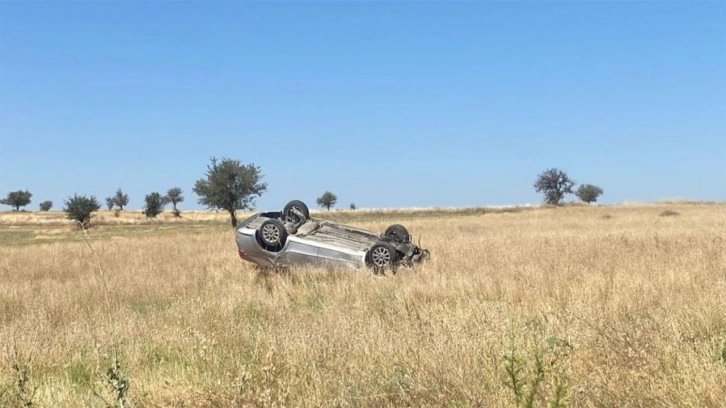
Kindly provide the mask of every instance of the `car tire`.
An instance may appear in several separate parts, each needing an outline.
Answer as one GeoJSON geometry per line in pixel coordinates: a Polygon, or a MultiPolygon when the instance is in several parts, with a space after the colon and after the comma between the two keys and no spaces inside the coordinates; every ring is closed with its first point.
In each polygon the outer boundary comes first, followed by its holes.
{"type": "Polygon", "coordinates": [[[263,222],[258,231],[258,237],[264,249],[269,251],[276,252],[280,251],[284,246],[288,237],[288,233],[283,223],[276,219],[270,219],[263,222]]]}
{"type": "Polygon", "coordinates": [[[395,224],[388,227],[384,232],[384,236],[394,242],[402,243],[410,241],[410,235],[406,228],[399,224],[395,224]]]}
{"type": "Polygon", "coordinates": [[[390,270],[395,271],[395,266],[398,260],[398,255],[394,246],[387,242],[378,242],[371,247],[368,252],[366,257],[368,265],[373,268],[374,272],[377,274],[382,273],[386,270],[390,270]]]}
{"type": "Polygon", "coordinates": [[[291,222],[297,224],[309,219],[310,215],[308,206],[303,202],[299,200],[292,200],[285,205],[282,213],[282,217],[283,221],[291,222]],[[300,215],[293,210],[297,210],[303,215],[304,219],[300,219],[300,215]]]}

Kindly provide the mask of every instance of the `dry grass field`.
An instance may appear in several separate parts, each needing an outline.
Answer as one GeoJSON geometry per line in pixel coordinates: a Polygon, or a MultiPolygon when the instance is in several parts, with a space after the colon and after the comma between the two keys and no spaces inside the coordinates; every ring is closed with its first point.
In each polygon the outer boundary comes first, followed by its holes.
{"type": "Polygon", "coordinates": [[[1,214],[0,219],[0,406],[23,406],[23,397],[37,407],[100,407],[116,399],[108,374],[116,349],[120,374],[128,374],[127,407],[229,407],[246,406],[377,407],[381,406],[512,407],[709,407],[726,406],[726,204],[664,203],[659,204],[527,209],[492,213],[479,212],[363,213],[331,212],[355,225],[378,230],[402,221],[432,254],[430,263],[380,279],[367,272],[327,269],[296,269],[287,274],[265,274],[240,260],[224,214],[190,216],[181,221],[165,220],[149,223],[103,214],[104,225],[89,230],[90,245],[55,214],[1,214]]]}

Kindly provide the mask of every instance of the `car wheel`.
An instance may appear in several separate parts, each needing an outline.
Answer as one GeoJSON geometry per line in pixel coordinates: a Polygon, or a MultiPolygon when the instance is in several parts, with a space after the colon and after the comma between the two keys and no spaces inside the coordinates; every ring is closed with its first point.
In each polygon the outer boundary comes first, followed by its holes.
{"type": "Polygon", "coordinates": [[[276,252],[282,249],[287,241],[288,233],[283,223],[276,219],[270,219],[263,222],[259,229],[258,234],[259,238],[266,250],[276,252]]]}
{"type": "Polygon", "coordinates": [[[393,270],[395,265],[398,260],[398,255],[396,249],[390,243],[384,242],[378,242],[369,249],[367,256],[368,264],[373,268],[376,273],[381,273],[387,269],[393,270]]]}
{"type": "Polygon", "coordinates": [[[410,241],[410,235],[406,228],[399,224],[395,224],[390,226],[385,230],[384,235],[387,238],[395,242],[402,243],[410,241]]]}
{"type": "Polygon", "coordinates": [[[309,219],[310,217],[308,206],[303,202],[299,200],[292,200],[286,204],[283,210],[282,215],[283,221],[291,222],[297,224],[309,219]]]}

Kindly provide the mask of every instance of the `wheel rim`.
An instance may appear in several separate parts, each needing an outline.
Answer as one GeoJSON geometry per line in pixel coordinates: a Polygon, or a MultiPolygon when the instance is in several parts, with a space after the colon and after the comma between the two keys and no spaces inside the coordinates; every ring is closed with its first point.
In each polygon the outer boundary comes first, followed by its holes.
{"type": "Polygon", "coordinates": [[[264,240],[268,243],[278,243],[280,238],[280,231],[275,225],[269,224],[262,227],[262,235],[264,240]]]}
{"type": "Polygon", "coordinates": [[[302,210],[296,206],[290,206],[288,210],[286,216],[288,221],[296,223],[300,222],[301,220],[300,216],[297,215],[296,211],[302,213],[302,210]]]}
{"type": "Polygon", "coordinates": [[[374,249],[371,255],[371,259],[374,265],[378,267],[383,267],[389,265],[391,261],[391,253],[387,248],[383,247],[379,247],[374,249]]]}

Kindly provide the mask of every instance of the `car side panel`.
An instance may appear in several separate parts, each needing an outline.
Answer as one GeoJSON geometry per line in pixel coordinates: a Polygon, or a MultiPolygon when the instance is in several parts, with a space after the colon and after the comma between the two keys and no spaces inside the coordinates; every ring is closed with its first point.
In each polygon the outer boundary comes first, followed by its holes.
{"type": "Polygon", "coordinates": [[[267,267],[309,264],[343,264],[358,267],[365,266],[365,252],[329,244],[293,235],[289,236],[285,245],[280,252],[265,251],[258,243],[256,237],[256,230],[242,227],[238,229],[236,239],[238,248],[243,259],[267,267]]]}
{"type": "Polygon", "coordinates": [[[319,247],[318,256],[322,262],[327,264],[334,263],[343,263],[354,266],[360,267],[365,265],[365,251],[356,250],[348,248],[331,245],[318,242],[316,243],[319,247]]]}
{"type": "Polygon", "coordinates": [[[313,242],[300,239],[294,236],[290,236],[282,250],[278,252],[265,251],[258,243],[255,235],[257,230],[248,228],[238,228],[236,240],[238,248],[243,254],[243,259],[260,265],[269,267],[302,264],[319,263],[318,253],[318,249],[313,242]]]}
{"type": "Polygon", "coordinates": [[[300,239],[294,236],[289,236],[285,246],[281,252],[280,250],[280,256],[277,262],[291,265],[296,264],[300,264],[319,263],[318,252],[318,247],[309,241],[300,239]]]}

